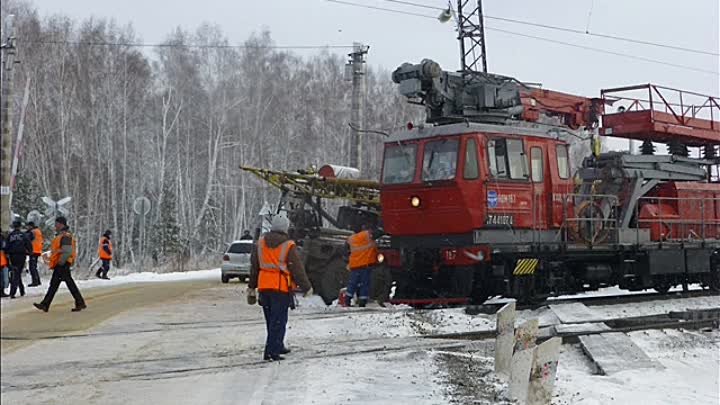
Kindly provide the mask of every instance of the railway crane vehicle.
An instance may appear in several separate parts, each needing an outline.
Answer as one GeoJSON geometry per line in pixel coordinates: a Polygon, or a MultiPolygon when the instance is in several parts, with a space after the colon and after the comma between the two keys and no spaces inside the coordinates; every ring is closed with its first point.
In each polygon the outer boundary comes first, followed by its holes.
{"type": "Polygon", "coordinates": [[[530,86],[512,78],[481,72],[446,72],[430,59],[417,64],[403,64],[392,74],[402,96],[426,109],[426,122],[391,134],[385,143],[380,192],[383,224],[390,237],[390,250],[384,253],[396,284],[395,301],[414,304],[481,302],[492,296],[514,297],[524,302],[616,285],[629,290],[654,289],[664,293],[674,286],[695,283],[714,289],[720,288],[720,184],[718,180],[718,146],[720,142],[720,106],[718,98],[649,84],[602,90],[597,98],[580,97],[530,86]],[[600,138],[604,135],[641,141],[641,153],[600,152],[600,138]],[[592,152],[573,168],[570,145],[582,141],[592,142],[592,152]],[[667,144],[668,154],[655,154],[657,143],[667,144]]]}

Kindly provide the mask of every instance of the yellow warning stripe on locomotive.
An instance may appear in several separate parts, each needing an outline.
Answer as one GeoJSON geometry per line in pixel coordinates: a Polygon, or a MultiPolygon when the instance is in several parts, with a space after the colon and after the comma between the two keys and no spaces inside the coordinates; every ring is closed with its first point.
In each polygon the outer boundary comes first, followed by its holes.
{"type": "Polygon", "coordinates": [[[521,275],[533,275],[538,265],[539,261],[538,259],[521,259],[516,262],[515,268],[512,274],[516,276],[521,275]]]}

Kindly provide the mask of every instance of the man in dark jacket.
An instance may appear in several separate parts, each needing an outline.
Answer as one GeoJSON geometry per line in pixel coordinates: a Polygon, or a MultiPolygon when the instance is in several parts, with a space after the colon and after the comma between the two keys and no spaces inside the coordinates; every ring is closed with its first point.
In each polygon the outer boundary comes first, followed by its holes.
{"type": "Polygon", "coordinates": [[[22,223],[16,219],[12,224],[13,229],[8,236],[5,250],[8,255],[11,271],[11,281],[10,298],[14,298],[18,288],[21,296],[25,296],[25,290],[21,275],[25,265],[26,258],[32,251],[31,243],[28,239],[26,233],[21,230],[22,223]]]}
{"type": "Polygon", "coordinates": [[[284,346],[284,340],[288,315],[288,310],[294,303],[293,291],[295,284],[308,296],[312,294],[312,288],[294,243],[288,236],[289,224],[288,219],[280,216],[275,216],[272,221],[271,231],[265,234],[258,240],[257,247],[251,254],[251,270],[247,293],[248,303],[252,305],[255,300],[255,288],[259,291],[258,301],[262,307],[266,322],[267,336],[264,354],[264,359],[271,361],[283,360],[282,355],[291,352],[284,346]]]}
{"type": "Polygon", "coordinates": [[[253,240],[253,239],[252,235],[251,235],[249,230],[245,230],[243,233],[243,234],[240,239],[241,240],[253,240]]]}

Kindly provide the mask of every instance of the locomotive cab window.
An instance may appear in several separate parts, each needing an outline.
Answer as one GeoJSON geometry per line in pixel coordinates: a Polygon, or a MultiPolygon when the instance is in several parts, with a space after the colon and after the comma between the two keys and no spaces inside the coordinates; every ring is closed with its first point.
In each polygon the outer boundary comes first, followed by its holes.
{"type": "Polygon", "coordinates": [[[569,158],[567,145],[557,145],[556,150],[558,169],[558,174],[561,179],[567,179],[570,177],[569,158]]]}
{"type": "Polygon", "coordinates": [[[479,176],[478,158],[476,141],[473,139],[468,139],[466,143],[465,157],[465,161],[464,165],[463,174],[464,179],[477,179],[479,176]]]}
{"type": "Polygon", "coordinates": [[[384,184],[396,184],[411,183],[415,177],[416,159],[416,155],[417,145],[411,144],[407,145],[387,146],[385,150],[382,179],[384,184]]]}
{"type": "Polygon", "coordinates": [[[542,153],[542,149],[538,147],[531,147],[531,178],[533,182],[538,183],[543,181],[544,175],[543,171],[544,169],[543,158],[542,153]]]}
{"type": "Polygon", "coordinates": [[[454,179],[457,167],[458,149],[459,140],[455,139],[452,140],[446,139],[444,140],[432,141],[425,144],[423,162],[422,180],[426,181],[449,180],[454,179]]]}
{"type": "Polygon", "coordinates": [[[528,180],[528,175],[527,164],[522,141],[514,139],[505,139],[500,138],[488,140],[488,156],[490,171],[493,177],[498,178],[506,178],[520,180],[528,180]]]}

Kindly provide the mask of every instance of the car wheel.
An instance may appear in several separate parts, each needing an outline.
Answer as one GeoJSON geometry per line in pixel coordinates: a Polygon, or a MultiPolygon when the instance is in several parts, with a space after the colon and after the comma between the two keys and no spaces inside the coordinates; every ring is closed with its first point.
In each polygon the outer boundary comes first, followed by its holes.
{"type": "Polygon", "coordinates": [[[229,281],[229,280],[228,276],[225,275],[221,275],[221,279],[222,283],[228,283],[229,281]]]}

